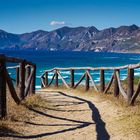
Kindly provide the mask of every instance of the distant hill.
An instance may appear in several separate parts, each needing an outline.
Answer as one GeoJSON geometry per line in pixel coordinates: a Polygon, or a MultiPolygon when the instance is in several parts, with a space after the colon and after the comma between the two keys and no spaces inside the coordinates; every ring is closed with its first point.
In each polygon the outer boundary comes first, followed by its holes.
{"type": "Polygon", "coordinates": [[[93,26],[89,27],[77,27],[73,28],[69,27],[63,27],[49,32],[47,31],[39,30],[34,32],[21,34],[14,34],[8,33],[2,30],[0,30],[0,49],[17,50],[37,50],[58,51],[84,51],[105,52],[135,52],[140,53],[140,27],[139,27],[135,25],[130,25],[132,26],[121,26],[117,28],[110,28],[102,30],[99,30],[93,26]]]}

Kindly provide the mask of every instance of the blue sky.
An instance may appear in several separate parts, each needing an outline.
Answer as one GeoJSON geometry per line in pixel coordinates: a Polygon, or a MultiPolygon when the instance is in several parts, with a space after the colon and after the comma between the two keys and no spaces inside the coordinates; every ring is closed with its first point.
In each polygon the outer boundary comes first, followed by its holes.
{"type": "Polygon", "coordinates": [[[44,30],[50,31],[63,26],[69,26],[73,27],[82,26],[94,26],[100,29],[111,27],[117,27],[121,25],[128,25],[135,24],[139,26],[140,26],[140,0],[0,0],[0,29],[6,30],[6,31],[14,33],[20,33],[29,32],[41,29],[44,30]]]}

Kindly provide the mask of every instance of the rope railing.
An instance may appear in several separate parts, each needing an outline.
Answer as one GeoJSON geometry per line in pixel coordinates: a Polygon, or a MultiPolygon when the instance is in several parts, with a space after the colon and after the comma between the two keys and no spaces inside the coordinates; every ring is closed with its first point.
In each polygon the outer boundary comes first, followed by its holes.
{"type": "Polygon", "coordinates": [[[47,88],[51,86],[53,83],[57,88],[60,84],[63,85],[67,88],[71,88],[75,89],[76,88],[80,85],[83,80],[85,80],[85,84],[82,86],[86,86],[85,87],[86,92],[88,90],[92,87],[96,92],[100,92],[106,94],[111,88],[112,85],[113,89],[113,93],[115,97],[118,97],[118,95],[122,95],[129,105],[133,105],[140,92],[140,80],[137,88],[135,92],[134,89],[134,69],[140,68],[140,63],[116,67],[78,67],[60,68],[56,68],[48,70],[45,70],[41,77],[41,82],[42,88],[47,88]],[[122,81],[120,76],[120,72],[121,70],[126,70],[127,72],[126,83],[125,87],[127,87],[124,89],[122,81]],[[100,71],[99,77],[98,78],[100,79],[98,84],[95,82],[95,78],[92,76],[91,75],[91,71],[92,73],[95,71],[100,71]],[[114,71],[109,81],[107,82],[106,83],[105,71],[111,71],[109,70],[114,71]],[[75,71],[83,71],[83,73],[78,81],[75,81],[75,71]],[[67,71],[71,74],[68,75],[70,80],[71,81],[66,80],[61,73],[63,71],[67,71]],[[52,79],[48,78],[49,74],[49,73],[53,74],[52,79]],[[60,83],[59,81],[61,80],[62,82],[60,83]]]}
{"type": "Polygon", "coordinates": [[[13,98],[16,104],[20,104],[20,102],[28,95],[33,94],[35,93],[35,89],[36,71],[36,65],[31,62],[27,61],[24,59],[16,58],[12,57],[8,57],[4,55],[0,55],[0,118],[2,118],[6,116],[7,114],[7,105],[6,100],[7,96],[6,91],[7,93],[6,87],[6,83],[12,98],[13,98]],[[14,80],[13,76],[12,78],[8,71],[10,70],[14,71],[16,72],[16,76],[14,80]],[[6,67],[6,63],[10,63],[8,62],[16,64],[16,66],[10,66],[6,67]]]}

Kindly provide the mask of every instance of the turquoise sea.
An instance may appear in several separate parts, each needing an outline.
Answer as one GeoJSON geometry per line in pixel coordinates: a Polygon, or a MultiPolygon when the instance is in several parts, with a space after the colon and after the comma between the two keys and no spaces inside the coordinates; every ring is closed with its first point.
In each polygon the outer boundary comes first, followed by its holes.
{"type": "MultiPolygon", "coordinates": [[[[121,66],[129,64],[135,64],[140,62],[140,54],[132,54],[112,53],[104,53],[84,52],[56,52],[36,51],[14,51],[0,50],[0,54],[4,54],[8,56],[11,56],[23,58],[33,62],[34,63],[36,63],[37,67],[37,76],[36,74],[37,79],[36,84],[36,88],[39,89],[40,87],[40,77],[44,71],[44,70],[51,69],[55,67],[84,67],[89,66],[94,67],[98,67],[107,66],[105,67],[114,66],[121,66]]],[[[99,83],[99,71],[92,71],[91,74],[94,79],[95,83],[99,83]]],[[[66,81],[69,81],[70,79],[70,72],[68,71],[62,71],[61,73],[66,81]]],[[[78,81],[84,72],[85,71],[75,71],[75,81],[78,81]]],[[[106,82],[109,81],[110,78],[112,74],[112,71],[105,71],[105,78],[106,82]]],[[[127,75],[127,71],[122,69],[120,73],[121,79],[125,79],[127,75]]],[[[135,76],[140,76],[140,69],[136,69],[135,72],[135,76]]],[[[9,71],[10,74],[14,79],[15,75],[15,71],[11,71],[13,70],[9,71]]],[[[53,74],[54,73],[49,73],[49,79],[51,79],[53,74]]],[[[10,65],[14,65],[12,64],[7,64],[10,65]]],[[[84,82],[83,80],[83,82],[82,85],[84,82]]]]}

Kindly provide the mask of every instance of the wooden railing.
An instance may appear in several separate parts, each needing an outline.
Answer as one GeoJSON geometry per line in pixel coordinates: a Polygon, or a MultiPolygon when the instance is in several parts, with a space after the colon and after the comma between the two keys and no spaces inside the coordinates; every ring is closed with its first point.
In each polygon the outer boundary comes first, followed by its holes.
{"type": "Polygon", "coordinates": [[[6,103],[7,96],[6,98],[7,94],[6,95],[7,90],[6,87],[8,87],[9,90],[12,97],[17,104],[21,104],[20,103],[26,96],[30,94],[34,94],[35,93],[35,89],[36,71],[36,65],[30,62],[23,59],[11,57],[8,57],[4,55],[0,55],[0,118],[2,118],[6,116],[7,112],[7,101],[6,103]],[[14,69],[16,72],[16,79],[11,78],[8,71],[10,69],[14,69]],[[8,63],[8,62],[17,64],[15,65],[17,66],[6,67],[6,63],[8,63]],[[15,85],[14,83],[15,81],[15,85]],[[7,86],[6,85],[7,83],[7,86]]]}
{"type": "Polygon", "coordinates": [[[119,67],[97,67],[99,68],[88,67],[62,68],[55,68],[50,70],[46,70],[41,77],[41,82],[42,88],[46,88],[52,85],[53,82],[56,88],[57,87],[60,85],[58,78],[59,77],[64,85],[68,88],[72,88],[74,89],[79,86],[81,82],[85,79],[85,88],[86,92],[90,87],[94,88],[94,89],[96,92],[107,93],[111,87],[112,84],[113,86],[113,92],[115,97],[119,97],[118,96],[120,92],[121,94],[128,103],[129,105],[133,105],[140,91],[140,81],[139,81],[136,89],[134,89],[134,69],[140,68],[140,63],[133,65],[127,65],[119,67]],[[122,70],[127,70],[127,84],[125,88],[124,89],[124,84],[122,84],[122,80],[120,78],[120,71],[122,70]],[[91,72],[96,71],[100,71],[100,83],[98,84],[95,83],[94,79],[91,75],[91,72]],[[75,82],[75,77],[74,73],[78,70],[83,70],[84,72],[78,82],[75,82]],[[70,82],[68,83],[63,77],[61,73],[61,71],[69,71],[70,73],[70,82]],[[105,80],[105,71],[111,71],[109,70],[113,71],[113,73],[111,77],[109,82],[106,83],[105,80]],[[54,73],[50,81],[48,78],[48,77],[49,73],[54,73]]]}

